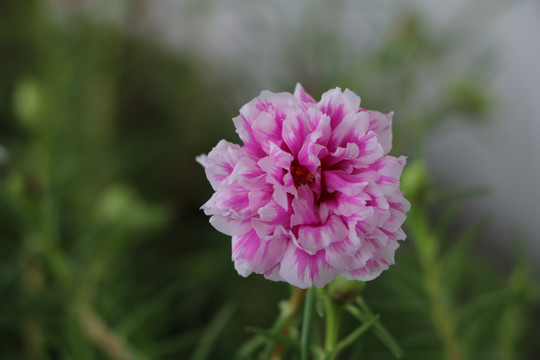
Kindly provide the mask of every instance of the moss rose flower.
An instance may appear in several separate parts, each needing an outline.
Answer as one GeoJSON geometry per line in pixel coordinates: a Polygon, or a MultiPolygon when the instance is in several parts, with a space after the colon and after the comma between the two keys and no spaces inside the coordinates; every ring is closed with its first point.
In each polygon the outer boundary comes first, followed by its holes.
{"type": "Polygon", "coordinates": [[[256,272],[274,281],[284,281],[301,288],[322,287],[337,276],[364,281],[374,279],[393,262],[394,253],[405,236],[401,228],[410,205],[399,189],[399,181],[406,158],[387,155],[391,148],[391,114],[385,114],[360,108],[360,98],[349,90],[333,89],[323,94],[318,103],[297,84],[294,94],[265,91],[240,109],[240,115],[232,120],[244,145],[236,145],[222,139],[207,156],[202,155],[196,159],[203,165],[215,193],[202,207],[216,229],[232,237],[232,259],[239,274],[245,276],[256,272]]]}

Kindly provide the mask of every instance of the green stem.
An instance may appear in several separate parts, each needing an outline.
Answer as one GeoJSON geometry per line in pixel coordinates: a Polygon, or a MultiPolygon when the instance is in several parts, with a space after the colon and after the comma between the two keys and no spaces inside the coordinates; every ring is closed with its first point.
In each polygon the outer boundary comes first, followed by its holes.
{"type": "MultiPolygon", "coordinates": [[[[291,327],[294,319],[306,295],[306,289],[295,288],[291,295],[290,300],[280,303],[280,313],[272,328],[272,332],[276,333],[280,333],[284,336],[288,336],[291,327]]],[[[262,359],[271,359],[276,360],[282,358],[282,354],[283,348],[282,344],[278,344],[273,341],[269,341],[263,353],[262,359]]]]}
{"type": "Polygon", "coordinates": [[[324,302],[325,310],[326,327],[325,346],[325,351],[327,359],[335,359],[337,355],[336,348],[338,340],[339,332],[339,325],[341,318],[341,313],[342,307],[334,302],[329,296],[325,296],[324,302]]]}
{"type": "Polygon", "coordinates": [[[301,341],[301,360],[308,360],[309,356],[311,325],[314,311],[314,294],[315,290],[312,286],[307,292],[304,309],[304,314],[303,319],[301,341]]]}
{"type": "Polygon", "coordinates": [[[438,257],[438,250],[439,240],[436,233],[432,231],[427,221],[428,217],[425,209],[421,208],[409,212],[409,226],[412,234],[415,241],[424,278],[424,287],[431,309],[432,320],[442,342],[444,348],[446,360],[462,360],[465,358],[460,340],[458,336],[453,310],[450,305],[442,279],[442,271],[438,257]]]}

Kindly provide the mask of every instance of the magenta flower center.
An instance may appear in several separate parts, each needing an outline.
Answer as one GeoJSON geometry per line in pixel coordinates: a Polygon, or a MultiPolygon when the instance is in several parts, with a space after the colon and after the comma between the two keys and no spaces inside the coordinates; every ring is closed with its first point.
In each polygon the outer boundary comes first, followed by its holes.
{"type": "Polygon", "coordinates": [[[290,170],[291,174],[293,178],[295,187],[297,188],[302,185],[312,185],[315,181],[315,176],[309,172],[307,168],[299,164],[297,160],[294,160],[291,165],[290,170]]]}

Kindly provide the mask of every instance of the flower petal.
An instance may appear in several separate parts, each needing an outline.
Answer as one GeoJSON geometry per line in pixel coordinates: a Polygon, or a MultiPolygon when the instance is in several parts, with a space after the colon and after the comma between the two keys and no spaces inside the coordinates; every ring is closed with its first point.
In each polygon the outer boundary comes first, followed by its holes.
{"type": "Polygon", "coordinates": [[[381,145],[385,154],[391,151],[392,145],[392,132],[391,127],[393,112],[386,114],[381,113],[376,111],[367,111],[369,114],[369,130],[375,132],[377,136],[378,141],[381,145]]]}
{"type": "Polygon", "coordinates": [[[316,224],[320,223],[320,219],[318,214],[315,208],[314,198],[314,194],[307,185],[301,185],[298,189],[298,197],[293,199],[292,202],[293,213],[291,217],[290,226],[316,224]]]}
{"type": "Polygon", "coordinates": [[[230,217],[217,215],[213,215],[210,219],[211,225],[219,231],[227,235],[232,236],[238,236],[243,235],[248,232],[252,229],[251,223],[249,219],[245,220],[237,220],[230,217]]]}
{"type": "Polygon", "coordinates": [[[270,241],[264,241],[259,238],[254,230],[253,230],[241,236],[233,236],[232,241],[232,258],[235,264],[235,267],[239,274],[245,277],[253,272],[258,273],[263,273],[273,268],[280,260],[287,246],[287,240],[277,238],[270,241]]]}
{"type": "Polygon", "coordinates": [[[313,255],[319,251],[328,247],[332,243],[341,241],[346,238],[349,232],[347,228],[340,217],[332,214],[324,224],[316,225],[301,225],[298,232],[298,237],[295,244],[309,254],[313,255]]]}
{"type": "Polygon", "coordinates": [[[327,262],[325,258],[325,250],[321,250],[315,254],[311,255],[296,247],[294,243],[289,242],[280,265],[279,275],[282,279],[295,286],[302,288],[308,288],[314,285],[319,288],[323,287],[340,273],[331,267],[327,262]]]}
{"type": "Polygon", "coordinates": [[[294,96],[295,96],[304,102],[316,104],[316,102],[304,89],[300,83],[297,83],[294,92],[294,96]]]}
{"type": "Polygon", "coordinates": [[[334,130],[341,123],[345,116],[352,113],[357,113],[360,103],[360,98],[347,88],[343,93],[339,87],[326,92],[322,95],[321,99],[317,105],[320,110],[331,118],[331,126],[334,130]]]}
{"type": "Polygon", "coordinates": [[[330,170],[328,171],[323,171],[323,180],[325,184],[327,192],[331,193],[337,191],[352,197],[361,194],[365,188],[369,184],[366,180],[359,176],[348,174],[340,170],[330,170]]]}
{"type": "Polygon", "coordinates": [[[230,143],[222,139],[210,152],[208,156],[202,155],[196,158],[197,162],[204,166],[207,177],[213,189],[216,191],[224,180],[228,178],[242,155],[240,146],[235,144],[230,143]]]}

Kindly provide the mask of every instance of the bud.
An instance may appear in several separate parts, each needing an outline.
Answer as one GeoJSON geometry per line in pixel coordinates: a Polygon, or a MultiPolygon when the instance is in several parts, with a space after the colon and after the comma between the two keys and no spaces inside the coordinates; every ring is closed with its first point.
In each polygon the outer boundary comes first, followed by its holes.
{"type": "Polygon", "coordinates": [[[365,282],[353,280],[348,280],[342,277],[337,277],[330,283],[328,292],[331,298],[337,303],[341,305],[344,305],[351,301],[358,295],[361,293],[365,286],[365,282]]]}

